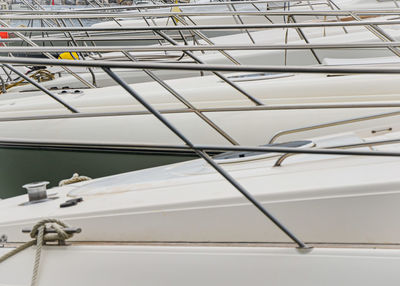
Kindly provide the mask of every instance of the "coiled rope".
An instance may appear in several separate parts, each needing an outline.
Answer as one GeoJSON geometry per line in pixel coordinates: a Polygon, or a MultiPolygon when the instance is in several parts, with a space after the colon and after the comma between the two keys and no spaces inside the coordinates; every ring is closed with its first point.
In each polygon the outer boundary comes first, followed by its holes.
{"type": "Polygon", "coordinates": [[[86,176],[81,176],[77,173],[74,173],[72,177],[68,179],[62,180],[59,182],[59,186],[63,186],[75,183],[84,181],[91,180],[91,178],[86,176]]]}
{"type": "MultiPolygon", "coordinates": [[[[54,74],[49,71],[44,69],[42,69],[35,71],[36,72],[29,76],[39,82],[44,82],[52,80],[55,78],[54,74]]],[[[17,86],[20,86],[30,84],[24,80],[26,79],[20,79],[20,80],[6,84],[5,86],[5,90],[7,90],[17,86]]],[[[2,93],[4,92],[0,92],[0,94],[2,93]]]]}
{"type": "Polygon", "coordinates": [[[27,242],[0,257],[0,264],[9,258],[26,249],[36,244],[36,251],[31,282],[31,286],[35,286],[37,281],[38,271],[40,263],[41,251],[43,246],[45,242],[56,241],[64,241],[72,237],[74,233],[67,233],[64,229],[69,227],[64,223],[57,219],[43,219],[34,225],[30,233],[30,235],[33,240],[27,242]],[[45,233],[46,225],[48,228],[52,228],[56,233],[45,233]],[[48,227],[46,224],[50,224],[48,227]]]}

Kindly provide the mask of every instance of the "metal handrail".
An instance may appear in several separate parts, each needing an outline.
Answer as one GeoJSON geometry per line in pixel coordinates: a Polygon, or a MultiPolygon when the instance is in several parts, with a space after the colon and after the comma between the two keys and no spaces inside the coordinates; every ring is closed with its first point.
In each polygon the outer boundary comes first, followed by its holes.
{"type": "MultiPolygon", "coordinates": [[[[192,32],[201,39],[205,41],[208,44],[212,46],[214,46],[215,45],[212,40],[205,36],[204,34],[197,30],[193,30],[195,31],[190,31],[192,32]]],[[[223,50],[216,50],[219,52],[225,57],[229,60],[235,64],[240,64],[237,60],[223,50]]],[[[176,18],[180,20],[180,22],[184,24],[184,25],[188,25],[188,23],[180,16],[175,16],[176,18]]],[[[192,18],[187,17],[191,23],[195,24],[194,23],[191,19],[192,18]]],[[[187,45],[188,44],[184,45],[187,46],[187,45]]]]}
{"type": "MultiPolygon", "coordinates": [[[[229,78],[222,74],[217,71],[212,71],[212,73],[218,77],[232,87],[238,91],[252,102],[257,105],[263,105],[263,103],[259,100],[251,95],[234,82],[229,79],[229,78]]],[[[165,40],[174,45],[179,45],[179,43],[174,40],[162,31],[156,31],[159,35],[163,37],[165,40]]],[[[191,58],[199,64],[204,64],[204,62],[198,57],[189,51],[183,51],[184,53],[185,54],[191,58]]]]}
{"type": "MultiPolygon", "coordinates": [[[[143,71],[166,90],[179,101],[185,105],[189,109],[224,138],[234,145],[238,145],[237,141],[216,124],[208,117],[201,112],[193,105],[187,100],[168,84],[159,77],[149,69],[143,69],[143,71]]],[[[165,34],[160,34],[156,31],[153,31],[155,35],[159,34],[163,39],[175,45],[177,42],[169,36],[165,34]]],[[[134,56],[127,52],[122,53],[130,60],[137,63],[137,60],[134,56]]],[[[198,31],[195,31],[199,37],[206,41],[210,44],[212,44],[211,40],[210,40],[198,31]]],[[[218,73],[213,73],[235,88],[236,87],[230,80],[220,76],[218,73]]],[[[197,58],[190,53],[183,53],[191,57],[195,60],[199,62],[197,58]]],[[[230,59],[232,59],[235,64],[234,58],[228,56],[224,51],[219,51],[230,59]]],[[[149,27],[149,22],[143,16],[143,19],[149,27]]],[[[121,25],[117,19],[111,18],[119,25],[121,25]]],[[[187,24],[182,18],[179,18],[182,23],[187,24]]],[[[155,24],[154,19],[152,24],[155,24]]],[[[185,39],[182,34],[182,39],[185,39]]],[[[256,104],[260,102],[255,101],[256,104]]],[[[248,94],[243,94],[246,96],[248,94]]],[[[241,91],[241,89],[238,90],[241,91]]]]}
{"type": "MultiPolygon", "coordinates": [[[[301,28],[295,28],[296,32],[297,32],[301,39],[303,39],[306,44],[308,44],[310,43],[308,39],[305,34],[301,28]]],[[[322,64],[322,61],[316,53],[314,49],[310,48],[310,51],[317,62],[318,64],[322,64]]],[[[290,23],[291,22],[296,23],[295,17],[293,16],[288,16],[288,21],[286,22],[290,23]]],[[[285,62],[286,64],[286,59],[287,55],[285,53],[285,62]]]]}
{"type": "Polygon", "coordinates": [[[280,72],[284,73],[288,72],[295,73],[309,73],[352,74],[396,74],[400,73],[400,68],[394,67],[346,67],[318,66],[296,66],[244,65],[202,64],[178,63],[168,63],[148,62],[144,61],[140,62],[109,61],[99,60],[61,60],[26,58],[12,58],[0,56],[0,62],[14,64],[37,65],[69,66],[94,67],[104,67],[128,69],[146,69],[185,70],[208,71],[244,72],[280,72]]]}
{"type": "MultiPolygon", "coordinates": [[[[324,109],[333,109],[378,108],[396,108],[400,107],[400,103],[393,103],[383,104],[379,103],[375,104],[352,104],[332,104],[310,105],[283,105],[269,106],[265,105],[261,106],[235,107],[211,108],[196,108],[196,111],[202,113],[225,112],[252,111],[291,110],[298,110],[303,109],[307,110],[324,109]]],[[[122,116],[145,115],[150,114],[144,110],[139,111],[104,112],[95,112],[68,114],[39,115],[33,116],[0,117],[0,122],[36,120],[71,118],[88,118],[103,117],[122,116]]],[[[161,109],[158,111],[162,114],[174,114],[191,113],[195,111],[188,108],[180,108],[176,109],[161,109]]]]}
{"type": "MultiPolygon", "coordinates": [[[[366,27],[369,31],[380,39],[384,42],[394,42],[395,40],[388,34],[379,27],[375,25],[367,25],[366,27]]],[[[400,51],[398,48],[394,47],[388,47],[388,50],[392,52],[395,55],[399,57],[400,57],[400,51]]],[[[357,21],[362,21],[362,19],[355,13],[351,13],[351,16],[357,21]]]]}
{"type": "MultiPolygon", "coordinates": [[[[363,147],[369,147],[386,145],[398,143],[400,142],[400,139],[389,139],[391,140],[375,141],[367,142],[351,144],[333,146],[325,147],[322,149],[317,149],[319,150],[340,149],[347,149],[363,147]]],[[[282,165],[283,161],[289,157],[300,154],[301,153],[287,153],[277,158],[279,159],[275,162],[274,167],[279,167],[282,165]]],[[[370,153],[375,154],[375,150],[370,153]]],[[[337,155],[341,155],[338,152],[337,155]]]]}
{"type": "MultiPolygon", "coordinates": [[[[33,140],[12,140],[0,139],[0,146],[19,147],[26,147],[33,148],[35,147],[51,149],[95,150],[117,152],[133,152],[141,150],[164,151],[194,153],[193,148],[185,145],[143,144],[116,143],[110,144],[104,144],[96,142],[84,143],[78,143],[74,142],[66,143],[33,140]]],[[[199,145],[196,144],[192,146],[196,149],[214,153],[227,152],[246,152],[269,153],[281,153],[318,155],[347,156],[380,157],[400,157],[400,152],[388,151],[372,151],[358,150],[336,149],[300,148],[296,148],[276,146],[253,146],[199,145]]],[[[393,140],[376,141],[377,145],[393,144],[398,143],[400,139],[391,139],[393,140]]],[[[353,145],[357,147],[355,143],[353,145]]]]}
{"type": "MultiPolygon", "coordinates": [[[[170,51],[208,51],[231,50],[298,50],[321,49],[370,49],[394,47],[400,47],[400,41],[393,42],[365,43],[345,43],[311,44],[258,44],[250,45],[238,44],[226,45],[216,44],[208,46],[209,45],[201,45],[153,46],[145,46],[141,45],[137,46],[87,46],[49,47],[0,47],[0,53],[20,52],[30,54],[44,52],[115,52],[139,52],[170,51]]],[[[52,41],[55,40],[51,38],[46,41],[52,41]]],[[[43,39],[37,39],[37,41],[43,41],[43,39]]],[[[81,41],[86,39],[77,39],[81,41]]],[[[0,42],[4,42],[2,38],[0,42]]],[[[66,39],[59,39],[64,41],[66,39]]]]}
{"type": "MultiPolygon", "coordinates": [[[[75,41],[72,35],[72,31],[76,31],[88,33],[88,31],[109,31],[114,30],[121,31],[141,31],[145,31],[149,30],[153,32],[161,33],[161,29],[165,28],[167,30],[177,30],[179,31],[186,30],[187,27],[194,28],[189,30],[199,34],[197,28],[203,28],[208,29],[209,27],[195,25],[193,26],[185,25],[183,26],[166,26],[162,27],[160,26],[138,27],[133,28],[129,27],[125,27],[109,28],[101,28],[99,29],[91,27],[86,28],[84,27],[58,27],[56,28],[52,27],[38,28],[32,27],[28,28],[16,29],[9,27],[11,32],[12,31],[22,30],[26,32],[38,31],[42,31],[50,32],[48,31],[68,32],[71,38],[75,43],[75,41]]],[[[340,23],[335,22],[323,23],[311,23],[313,26],[318,25],[318,27],[333,26],[331,25],[337,26],[360,25],[370,27],[374,22],[374,28],[376,23],[381,23],[378,21],[362,21],[353,13],[349,14],[359,21],[352,22],[340,23]]],[[[224,25],[215,27],[211,28],[212,29],[216,28],[221,29],[234,28],[241,29],[244,27],[248,28],[249,25],[224,25]]],[[[296,29],[301,33],[301,27],[308,26],[311,24],[309,23],[299,23],[301,24],[295,23],[295,26],[291,25],[290,27],[296,29]]],[[[290,24],[285,24],[267,24],[268,27],[282,27],[282,25],[289,27],[290,24]]],[[[397,46],[394,44],[385,46],[389,49],[393,50],[397,46]]],[[[262,24],[257,24],[256,26],[250,25],[252,27],[266,27],[262,24]]],[[[389,24],[386,22],[390,22],[390,24],[395,24],[397,21],[386,21],[382,23],[389,24]]],[[[225,55],[227,55],[224,50],[217,50],[225,55]]],[[[313,52],[313,47],[309,46],[307,47],[313,52]]],[[[378,30],[380,34],[385,33],[381,30],[378,30]]],[[[28,43],[32,45],[36,45],[30,41],[28,43]]],[[[229,55],[228,59],[232,59],[229,55]]],[[[304,33],[301,34],[304,36],[304,33]]],[[[208,42],[209,44],[212,42],[208,42]]]]}
{"type": "MultiPolygon", "coordinates": [[[[146,69],[143,69],[144,72],[151,77],[154,81],[158,83],[172,95],[180,102],[182,103],[190,110],[199,117],[207,124],[211,127],[224,138],[234,145],[238,145],[238,142],[227,133],[220,127],[216,124],[208,117],[201,112],[192,104],[181,95],[174,89],[150,70],[146,69]]],[[[126,52],[125,56],[135,62],[137,61],[135,57],[127,53],[126,52]]]]}
{"type": "Polygon", "coordinates": [[[322,124],[308,126],[299,128],[291,129],[280,131],[273,135],[271,139],[267,142],[270,144],[274,143],[280,137],[286,135],[303,132],[310,131],[318,129],[327,128],[337,126],[354,123],[383,118],[395,116],[399,116],[400,115],[400,111],[394,111],[396,112],[382,113],[368,116],[360,117],[353,118],[344,120],[330,122],[322,124]]]}
{"type": "MultiPolygon", "coordinates": [[[[64,70],[75,77],[77,79],[85,85],[90,88],[96,87],[96,81],[93,70],[89,67],[88,69],[92,76],[92,83],[88,82],[78,75],[70,70],[63,67],[64,70]]],[[[64,19],[57,19],[51,18],[53,19],[49,19],[54,22],[54,24],[60,27],[62,26],[67,27],[67,26],[64,19]]],[[[70,31],[64,33],[65,36],[70,39],[74,46],[78,46],[78,44],[70,31]]],[[[38,9],[25,0],[21,0],[33,11],[38,11],[38,9]]],[[[36,0],[31,0],[43,11],[46,9],[36,0]]],[[[37,46],[34,42],[30,41],[26,41],[25,38],[20,37],[21,36],[17,34],[19,37],[20,38],[32,46],[37,46]]],[[[45,19],[41,20],[41,21],[50,27],[54,25],[45,19]]],[[[42,54],[50,58],[54,58],[49,54],[44,53],[42,54]]],[[[83,59],[85,59],[84,55],[81,53],[78,55],[83,59]]],[[[74,112],[77,111],[72,108],[67,108],[74,112]]],[[[79,21],[77,22],[81,23],[80,19],[78,19],[79,21]]],[[[40,87],[41,90],[44,87],[40,87]]],[[[45,93],[49,93],[46,90],[45,93]]],[[[86,34],[88,35],[87,31],[86,34]]],[[[36,84],[32,84],[35,85],[36,87],[36,84]]],[[[52,95],[49,96],[53,97],[52,95]]],[[[70,17],[69,20],[71,20],[70,17]]]]}
{"type": "MultiPolygon", "coordinates": [[[[253,45],[254,43],[255,45],[255,42],[249,31],[246,28],[245,31],[249,38],[253,45]]],[[[233,18],[235,19],[235,23],[237,19],[240,23],[240,24],[244,24],[243,20],[240,15],[236,15],[236,18],[234,15],[233,18]]],[[[232,4],[231,3],[228,7],[230,11],[237,11],[234,5],[232,4]]]]}
{"type": "Polygon", "coordinates": [[[44,87],[27,76],[20,72],[10,65],[8,64],[2,64],[10,70],[29,82],[30,83],[48,95],[56,101],[62,105],[73,113],[79,113],[78,110],[68,104],[56,95],[44,87]]]}
{"type": "Polygon", "coordinates": [[[400,8],[395,9],[385,10],[305,10],[273,11],[269,10],[263,11],[220,11],[198,12],[191,12],[187,11],[177,12],[171,12],[167,11],[161,12],[122,13],[104,13],[100,14],[94,13],[89,13],[85,14],[79,13],[71,13],[65,12],[62,14],[58,14],[35,11],[34,15],[20,14],[14,14],[14,9],[12,14],[6,14],[4,15],[0,12],[2,19],[13,20],[29,20],[52,19],[94,19],[115,17],[122,19],[131,18],[154,17],[188,16],[261,16],[259,17],[268,16],[346,16],[351,16],[351,12],[361,16],[390,16],[399,15],[400,8]]]}
{"type": "Polygon", "coordinates": [[[120,27],[2,27],[2,31],[11,32],[65,32],[69,31],[74,32],[105,32],[128,31],[167,31],[190,30],[224,30],[247,29],[257,30],[258,29],[270,29],[293,28],[339,27],[348,27],[361,26],[376,25],[381,26],[396,25],[400,25],[400,20],[388,20],[384,21],[380,20],[373,20],[371,21],[359,21],[337,22],[311,22],[289,23],[259,24],[237,24],[215,25],[204,25],[170,26],[151,26],[129,27],[124,26],[120,27]]]}

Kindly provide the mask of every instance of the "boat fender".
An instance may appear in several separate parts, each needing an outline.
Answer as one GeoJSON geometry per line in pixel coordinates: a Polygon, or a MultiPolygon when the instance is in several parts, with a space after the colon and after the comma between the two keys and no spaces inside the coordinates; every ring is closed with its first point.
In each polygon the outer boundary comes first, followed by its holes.
{"type": "Polygon", "coordinates": [[[9,33],[8,32],[0,31],[0,38],[4,39],[8,39],[9,37],[9,33]]]}
{"type": "MultiPolygon", "coordinates": [[[[9,38],[9,34],[8,32],[0,31],[0,39],[7,39],[9,38]]],[[[0,46],[4,46],[4,43],[0,43],[0,46]]]]}
{"type": "Polygon", "coordinates": [[[65,53],[61,53],[58,57],[58,59],[63,60],[79,60],[79,55],[75,52],[63,52],[65,53]]]}

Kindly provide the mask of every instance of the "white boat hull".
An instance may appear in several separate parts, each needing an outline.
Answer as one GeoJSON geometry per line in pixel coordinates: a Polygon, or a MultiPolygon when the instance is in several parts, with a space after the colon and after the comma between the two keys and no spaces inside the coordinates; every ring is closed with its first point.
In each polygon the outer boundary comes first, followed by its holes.
{"type": "MultiPolygon", "coordinates": [[[[176,286],[181,285],[205,286],[267,284],[279,286],[290,286],[294,285],[315,286],[324,285],[329,286],[346,285],[351,286],[355,285],[372,286],[380,285],[395,286],[399,284],[398,270],[400,266],[400,250],[387,249],[317,248],[307,253],[291,248],[251,247],[223,247],[169,246],[119,246],[95,245],[93,246],[69,246],[63,247],[53,246],[45,247],[42,256],[42,263],[40,267],[38,285],[45,286],[52,286],[56,284],[60,286],[84,286],[91,285],[106,286],[113,285],[124,286],[139,285],[143,286],[166,285],[176,286]]],[[[28,285],[30,281],[34,250],[28,249],[0,265],[0,286],[20,285],[28,285]]],[[[0,255],[9,250],[0,248],[0,255]]]]}
{"type": "MultiPolygon", "coordinates": [[[[292,76],[288,74],[281,77],[237,82],[239,86],[266,105],[266,110],[233,110],[242,107],[254,108],[254,104],[243,95],[214,77],[205,77],[168,81],[169,85],[176,89],[184,98],[200,109],[205,109],[204,114],[239,143],[246,145],[265,145],[276,132],[283,130],[397,110],[395,106],[399,104],[399,85],[398,76],[378,76],[374,75],[329,77],[324,75],[314,76],[292,76]],[[351,106],[365,104],[386,104],[387,108],[358,108],[351,110],[340,106],[351,106]],[[232,111],[219,111],[213,108],[233,108],[232,111]]],[[[46,95],[28,95],[24,98],[14,98],[10,95],[0,100],[0,140],[35,142],[81,143],[96,144],[181,144],[181,141],[152,115],[145,112],[144,108],[120,87],[109,87],[104,89],[75,91],[55,94],[80,111],[88,113],[103,112],[132,112],[132,115],[84,117],[80,118],[69,118],[25,120],[24,117],[35,116],[68,115],[69,111],[46,95]],[[8,119],[22,117],[17,120],[8,119]]],[[[184,106],[159,85],[150,82],[131,86],[135,90],[156,108],[160,110],[171,110],[164,115],[191,140],[198,144],[227,144],[230,142],[193,112],[176,112],[172,110],[184,110],[184,106]]],[[[370,120],[350,125],[344,125],[327,129],[318,129],[311,132],[299,134],[302,138],[346,130],[352,128],[369,126],[370,120]]],[[[395,121],[396,117],[379,119],[375,124],[386,124],[395,121]]],[[[299,138],[298,133],[285,139],[299,138]]]]}

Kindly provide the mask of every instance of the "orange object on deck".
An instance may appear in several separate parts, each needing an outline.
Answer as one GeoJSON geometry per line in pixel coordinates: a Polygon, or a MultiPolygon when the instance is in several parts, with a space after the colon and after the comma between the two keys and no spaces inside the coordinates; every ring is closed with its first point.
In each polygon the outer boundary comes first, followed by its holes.
{"type": "Polygon", "coordinates": [[[0,38],[4,39],[8,39],[9,37],[9,36],[8,32],[1,32],[0,30],[0,38]]]}

